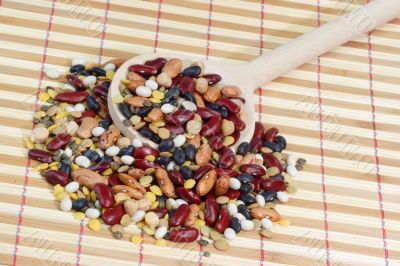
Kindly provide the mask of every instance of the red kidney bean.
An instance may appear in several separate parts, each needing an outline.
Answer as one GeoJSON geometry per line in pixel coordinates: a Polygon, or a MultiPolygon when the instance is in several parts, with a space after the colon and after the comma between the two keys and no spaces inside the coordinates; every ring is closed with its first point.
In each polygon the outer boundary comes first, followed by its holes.
{"type": "Polygon", "coordinates": [[[274,143],[276,141],[276,137],[279,132],[279,129],[278,129],[274,127],[273,127],[269,129],[265,132],[264,137],[264,141],[268,141],[274,143]]]}
{"type": "Polygon", "coordinates": [[[80,91],[76,92],[68,92],[60,93],[56,95],[55,100],[59,102],[71,103],[72,104],[79,103],[85,101],[88,96],[89,96],[88,92],[84,91],[80,91]]]}
{"type": "Polygon", "coordinates": [[[234,96],[230,97],[226,97],[230,99],[235,99],[240,100],[244,105],[246,103],[246,99],[242,97],[237,96],[234,96]]]}
{"type": "Polygon", "coordinates": [[[246,127],[246,125],[243,120],[241,120],[238,116],[233,114],[229,114],[227,118],[225,119],[232,121],[234,123],[235,129],[235,130],[239,131],[243,131],[246,127]]]}
{"type": "Polygon", "coordinates": [[[136,64],[129,67],[128,66],[128,71],[131,71],[136,73],[144,77],[149,77],[157,74],[158,71],[156,67],[152,66],[139,64],[136,64]]]}
{"type": "Polygon", "coordinates": [[[230,222],[230,216],[227,210],[228,209],[221,209],[220,212],[220,216],[215,223],[214,228],[216,231],[222,234],[223,234],[225,229],[229,226],[230,222]]]}
{"type": "Polygon", "coordinates": [[[28,153],[28,157],[31,159],[45,163],[49,163],[53,162],[53,154],[49,152],[43,150],[37,149],[30,149],[28,153]]]}
{"type": "Polygon", "coordinates": [[[186,189],[187,188],[181,187],[176,187],[175,190],[176,194],[181,198],[186,201],[190,204],[199,204],[201,203],[201,199],[194,191],[186,189]]]}
{"type": "Polygon", "coordinates": [[[59,184],[63,186],[65,186],[68,182],[68,175],[64,172],[56,170],[50,170],[46,172],[42,175],[45,177],[47,182],[53,185],[55,185],[59,184]]]}
{"type": "Polygon", "coordinates": [[[219,98],[216,102],[216,104],[218,104],[227,108],[231,113],[235,114],[239,113],[241,109],[240,108],[238,105],[231,100],[227,98],[219,98]]]}
{"type": "Polygon", "coordinates": [[[214,150],[218,150],[222,148],[224,144],[223,141],[224,136],[223,135],[222,133],[219,133],[215,135],[209,140],[209,144],[214,150]]]}
{"type": "Polygon", "coordinates": [[[261,122],[257,122],[256,121],[253,135],[253,139],[254,138],[262,139],[264,134],[264,128],[262,123],[261,122]]]}
{"type": "Polygon", "coordinates": [[[148,168],[160,168],[160,165],[157,164],[146,160],[144,159],[136,159],[134,162],[134,167],[137,168],[144,170],[148,168]]]}
{"type": "Polygon", "coordinates": [[[165,118],[166,121],[175,125],[181,126],[194,117],[194,113],[188,110],[182,109],[180,109],[172,113],[166,115],[165,118]]]}
{"type": "Polygon", "coordinates": [[[227,175],[230,177],[234,177],[238,176],[238,172],[232,169],[225,169],[221,168],[217,168],[215,169],[218,176],[222,176],[227,175]]]}
{"type": "Polygon", "coordinates": [[[216,74],[206,74],[201,77],[205,78],[208,82],[208,85],[214,85],[218,83],[220,80],[221,82],[222,77],[220,75],[216,74]]]}
{"type": "Polygon", "coordinates": [[[271,191],[271,190],[276,192],[285,190],[286,186],[283,180],[277,179],[270,178],[266,179],[261,182],[261,186],[264,191],[271,191]]]}
{"type": "Polygon", "coordinates": [[[226,196],[230,199],[232,200],[237,199],[241,196],[241,194],[239,190],[229,190],[226,194],[225,192],[225,196],[226,196]]]}
{"type": "Polygon", "coordinates": [[[219,205],[216,200],[214,196],[212,196],[208,195],[205,201],[205,219],[206,224],[210,225],[214,223],[216,220],[218,216],[219,210],[219,205]]]}
{"type": "Polygon", "coordinates": [[[253,176],[256,177],[264,176],[266,174],[266,170],[261,166],[256,164],[245,164],[240,166],[240,171],[243,173],[245,173],[253,176]]]}
{"type": "Polygon", "coordinates": [[[108,208],[112,207],[115,202],[113,193],[109,187],[106,184],[102,183],[96,183],[94,187],[94,191],[96,194],[97,199],[99,202],[100,206],[104,208],[108,208]]]}
{"type": "Polygon", "coordinates": [[[67,146],[71,139],[71,137],[69,134],[65,133],[60,133],[47,144],[47,149],[51,151],[53,151],[65,148],[67,146]]]}
{"type": "Polygon", "coordinates": [[[172,79],[172,83],[171,87],[174,86],[178,86],[180,83],[183,77],[182,73],[181,75],[180,73],[179,75],[172,79]]]}
{"type": "Polygon", "coordinates": [[[197,228],[193,227],[186,227],[188,228],[184,228],[174,229],[169,232],[169,240],[173,242],[192,242],[196,240],[199,236],[199,231],[197,228]]]}
{"type": "Polygon", "coordinates": [[[151,147],[143,146],[135,149],[133,153],[133,157],[137,159],[142,159],[146,157],[148,155],[152,155],[156,157],[159,155],[159,152],[155,149],[151,147]]]}
{"type": "Polygon", "coordinates": [[[102,172],[108,169],[109,167],[110,169],[111,163],[108,161],[100,161],[100,162],[88,168],[90,170],[98,172],[102,172]]]}
{"type": "Polygon", "coordinates": [[[211,108],[198,107],[197,109],[197,113],[204,119],[208,119],[215,116],[220,116],[220,113],[217,111],[210,109],[211,108]]]}
{"type": "Polygon", "coordinates": [[[205,137],[209,137],[216,134],[221,130],[222,124],[222,120],[220,116],[213,116],[202,128],[200,134],[205,137]]]}
{"type": "Polygon", "coordinates": [[[112,173],[108,180],[109,187],[110,186],[112,187],[118,185],[123,185],[123,184],[120,180],[118,176],[118,174],[119,173],[116,172],[112,173]]]}
{"type": "Polygon", "coordinates": [[[147,60],[145,63],[145,65],[155,67],[157,70],[158,73],[163,67],[168,60],[164,58],[160,57],[152,60],[147,60]]]}
{"type": "Polygon", "coordinates": [[[263,159],[264,163],[268,168],[273,167],[277,167],[279,171],[278,175],[279,174],[281,174],[283,170],[283,168],[279,160],[271,153],[264,153],[266,154],[262,154],[263,159]]]}
{"type": "Polygon", "coordinates": [[[205,165],[201,165],[199,169],[194,172],[196,173],[194,173],[192,178],[197,181],[198,180],[205,175],[205,174],[213,169],[213,166],[209,164],[203,164],[205,165]]]}
{"type": "Polygon", "coordinates": [[[106,88],[102,86],[95,86],[93,89],[93,93],[97,96],[98,96],[103,99],[106,100],[107,100],[108,92],[108,88],[106,88]]]}
{"type": "Polygon", "coordinates": [[[171,227],[175,227],[181,225],[186,219],[189,214],[190,210],[189,206],[186,204],[181,204],[176,210],[173,215],[169,220],[169,226],[171,227]]]}
{"type": "Polygon", "coordinates": [[[106,209],[102,216],[103,218],[104,223],[108,225],[114,225],[119,223],[122,217],[125,213],[125,212],[124,208],[122,204],[120,204],[112,208],[106,209]]]}
{"type": "Polygon", "coordinates": [[[220,154],[219,167],[224,168],[230,168],[235,163],[236,159],[234,152],[229,148],[225,146],[223,146],[219,152],[220,152],[220,154]]]}
{"type": "Polygon", "coordinates": [[[250,152],[255,153],[259,153],[261,149],[263,146],[262,139],[255,138],[251,138],[253,139],[250,142],[250,152]]]}
{"type": "Polygon", "coordinates": [[[168,212],[169,211],[165,208],[157,208],[150,210],[155,213],[156,213],[156,214],[160,219],[164,217],[168,212]]]}
{"type": "Polygon", "coordinates": [[[195,85],[194,80],[190,77],[186,76],[182,78],[179,85],[179,90],[182,95],[187,92],[193,93],[195,89],[195,85]]]}
{"type": "Polygon", "coordinates": [[[256,192],[258,192],[260,190],[262,181],[264,180],[258,177],[255,177],[253,183],[254,187],[253,191],[256,192]]]}
{"type": "Polygon", "coordinates": [[[86,90],[85,86],[82,81],[77,76],[71,75],[67,75],[66,78],[70,85],[78,91],[84,91],[86,90]]]}
{"type": "Polygon", "coordinates": [[[84,111],[83,111],[80,118],[76,118],[75,121],[77,124],[81,124],[82,119],[85,117],[95,117],[96,115],[96,113],[92,110],[86,110],[84,111]]]}
{"type": "Polygon", "coordinates": [[[184,179],[181,173],[177,170],[170,170],[172,171],[168,171],[168,175],[173,183],[177,186],[183,186],[184,182],[184,179]]]}
{"type": "Polygon", "coordinates": [[[166,125],[163,127],[167,129],[172,133],[179,134],[183,134],[185,133],[185,129],[183,127],[176,125],[166,125]]]}

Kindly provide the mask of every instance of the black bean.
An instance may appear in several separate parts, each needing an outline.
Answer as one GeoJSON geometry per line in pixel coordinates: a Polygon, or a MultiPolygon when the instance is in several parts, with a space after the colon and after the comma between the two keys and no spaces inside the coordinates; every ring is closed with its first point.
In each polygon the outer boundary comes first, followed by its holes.
{"type": "Polygon", "coordinates": [[[243,194],[247,194],[251,192],[254,188],[254,185],[250,183],[242,183],[240,188],[240,192],[243,194]]]}
{"type": "Polygon", "coordinates": [[[81,210],[87,206],[89,202],[86,198],[80,198],[78,199],[73,201],[72,204],[72,209],[76,211],[80,211],[81,210]]]}
{"type": "Polygon", "coordinates": [[[281,175],[276,175],[272,177],[269,178],[272,179],[276,179],[284,181],[284,177],[281,175]]]}
{"type": "Polygon", "coordinates": [[[196,99],[193,94],[194,93],[188,92],[187,92],[183,94],[183,98],[195,104],[196,106],[197,104],[197,103],[196,99]]]}
{"type": "Polygon", "coordinates": [[[70,71],[70,73],[74,74],[80,72],[78,73],[82,73],[85,69],[85,66],[80,64],[79,64],[72,66],[69,71],[70,71]]]}
{"type": "Polygon", "coordinates": [[[106,87],[104,88],[109,88],[111,84],[112,83],[108,80],[107,80],[103,81],[103,82],[101,86],[106,87]]]}
{"type": "Polygon", "coordinates": [[[241,227],[240,220],[238,218],[234,217],[231,221],[229,227],[233,229],[236,233],[239,233],[241,231],[241,227]]]}
{"type": "Polygon", "coordinates": [[[99,126],[102,127],[107,130],[112,123],[112,120],[108,119],[105,119],[99,122],[99,126]]]}
{"type": "Polygon", "coordinates": [[[69,177],[71,173],[71,168],[70,164],[61,163],[61,165],[59,169],[60,171],[66,173],[69,177]]]}
{"type": "Polygon", "coordinates": [[[195,156],[197,151],[195,146],[192,144],[188,144],[184,149],[186,156],[187,160],[193,161],[195,160],[195,156]]]}
{"type": "Polygon", "coordinates": [[[177,87],[173,87],[169,89],[166,93],[162,102],[163,103],[167,103],[171,101],[172,99],[176,99],[179,95],[179,88],[177,87]]]}
{"type": "Polygon", "coordinates": [[[190,179],[191,179],[193,175],[193,171],[187,166],[183,166],[180,170],[180,172],[184,178],[185,180],[190,179]]]}
{"type": "Polygon", "coordinates": [[[135,146],[130,145],[121,149],[118,155],[121,157],[125,155],[130,155],[131,157],[135,148],[133,147],[135,146]]]}
{"type": "Polygon", "coordinates": [[[278,135],[276,138],[275,142],[281,147],[281,151],[282,150],[286,149],[286,139],[282,136],[278,135]]]}
{"type": "Polygon", "coordinates": [[[247,208],[244,204],[240,204],[239,206],[238,204],[238,212],[242,214],[247,220],[251,220],[251,216],[247,208]]]}
{"type": "Polygon", "coordinates": [[[207,105],[207,108],[217,111],[218,111],[220,110],[222,106],[218,104],[214,103],[211,103],[207,105]]]}
{"type": "Polygon", "coordinates": [[[161,142],[161,139],[158,135],[154,134],[152,134],[154,135],[150,137],[150,140],[154,142],[154,143],[158,143],[157,144],[161,142]]]}
{"type": "Polygon", "coordinates": [[[219,111],[221,115],[222,118],[224,118],[228,117],[229,113],[228,109],[227,108],[223,106],[224,107],[221,107],[219,111]]]}
{"type": "Polygon", "coordinates": [[[158,150],[161,152],[169,151],[170,150],[174,147],[174,143],[172,139],[165,139],[167,140],[163,140],[159,143],[158,148],[158,150]]]}
{"type": "Polygon", "coordinates": [[[161,165],[166,166],[171,162],[171,159],[168,157],[162,156],[158,156],[160,157],[157,157],[155,161],[156,163],[161,165]]]}
{"type": "Polygon", "coordinates": [[[113,160],[112,156],[104,155],[104,157],[102,159],[103,161],[112,162],[113,160]]]}
{"type": "Polygon", "coordinates": [[[240,195],[239,200],[242,200],[246,205],[250,205],[254,203],[256,203],[256,199],[253,195],[249,194],[241,194],[241,197],[240,195]]]}
{"type": "Polygon", "coordinates": [[[182,75],[184,76],[188,76],[193,78],[197,78],[200,74],[201,72],[201,68],[198,66],[190,66],[183,70],[182,75]]]}
{"type": "Polygon", "coordinates": [[[236,178],[242,183],[252,183],[254,181],[254,177],[251,175],[244,173],[239,174],[236,178]]]}
{"type": "Polygon", "coordinates": [[[177,165],[179,165],[183,164],[186,160],[186,156],[184,150],[180,148],[178,148],[173,152],[172,159],[177,165]]]}
{"type": "Polygon", "coordinates": [[[138,116],[143,117],[147,116],[147,114],[154,108],[151,106],[145,106],[143,107],[138,109],[136,113],[138,116]]]}
{"type": "Polygon", "coordinates": [[[155,134],[147,127],[142,127],[139,131],[140,135],[146,138],[150,138],[155,134]]]}
{"type": "Polygon", "coordinates": [[[81,74],[87,77],[87,76],[91,76],[92,74],[93,73],[89,70],[84,70],[81,74]]]}
{"type": "Polygon", "coordinates": [[[163,195],[161,196],[157,196],[157,200],[159,203],[158,208],[164,208],[166,207],[166,203],[167,197],[163,195]]]}
{"type": "Polygon", "coordinates": [[[98,67],[93,67],[91,70],[91,71],[96,77],[101,76],[106,76],[106,72],[105,70],[98,67]]]}
{"type": "Polygon", "coordinates": [[[99,154],[96,152],[92,150],[87,150],[83,155],[87,157],[91,162],[96,162],[100,161],[101,158],[99,154]]]}
{"type": "Polygon", "coordinates": [[[121,103],[118,105],[119,109],[124,117],[128,119],[133,116],[133,114],[130,109],[128,105],[125,103],[121,103]]]}
{"type": "Polygon", "coordinates": [[[260,194],[264,197],[264,198],[266,202],[271,202],[275,200],[276,198],[277,200],[277,192],[273,191],[265,191],[260,194]]]}
{"type": "Polygon", "coordinates": [[[250,146],[248,142],[242,142],[238,147],[236,153],[237,155],[241,155],[243,156],[247,154],[249,152],[250,146]]]}
{"type": "Polygon", "coordinates": [[[94,98],[96,97],[89,95],[91,96],[88,96],[86,100],[88,108],[92,110],[97,113],[99,111],[100,107],[100,106],[96,99],[94,98]]]}
{"type": "Polygon", "coordinates": [[[274,152],[280,152],[282,151],[282,147],[277,143],[273,143],[268,141],[264,141],[263,144],[263,146],[268,148],[272,150],[274,152]]]}

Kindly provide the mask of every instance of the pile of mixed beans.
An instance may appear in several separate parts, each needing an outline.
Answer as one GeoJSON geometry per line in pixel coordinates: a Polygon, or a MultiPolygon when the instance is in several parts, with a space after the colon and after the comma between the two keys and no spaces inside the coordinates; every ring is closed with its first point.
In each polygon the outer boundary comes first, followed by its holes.
{"type": "Polygon", "coordinates": [[[292,179],[305,164],[305,160],[282,152],[286,147],[286,140],[275,127],[265,130],[261,122],[256,123],[253,137],[250,143],[244,142],[238,145],[235,154],[230,147],[237,142],[245,126],[242,109],[245,100],[240,97],[240,88],[233,86],[219,86],[222,77],[217,74],[204,74],[203,62],[194,62],[188,67],[179,59],[157,58],[144,63],[130,66],[126,78],[120,84],[120,95],[112,99],[125,118],[123,122],[126,127],[133,127],[144,137],[154,142],[158,149],[145,145],[138,139],[131,140],[121,134],[119,129],[114,125],[107,108],[107,94],[115,72],[125,61],[120,59],[111,60],[102,65],[88,62],[83,59],[74,59],[68,73],[62,74],[55,69],[46,69],[47,77],[68,81],[61,87],[47,87],[39,93],[40,108],[34,115],[35,126],[30,137],[25,138],[30,158],[42,162],[34,168],[53,186],[53,193],[60,205],[62,211],[74,211],[74,219],[87,221],[87,226],[94,231],[100,231],[106,223],[117,240],[132,228],[141,229],[129,237],[133,243],[142,243],[141,232],[154,236],[156,246],[167,246],[167,240],[175,242],[192,242],[197,240],[200,245],[206,245],[213,241],[216,249],[227,250],[230,241],[241,231],[257,230],[266,237],[272,237],[270,229],[274,224],[289,225],[289,220],[282,218],[275,208],[275,204],[288,202],[288,193],[294,193],[297,189],[292,185],[292,179]]]}

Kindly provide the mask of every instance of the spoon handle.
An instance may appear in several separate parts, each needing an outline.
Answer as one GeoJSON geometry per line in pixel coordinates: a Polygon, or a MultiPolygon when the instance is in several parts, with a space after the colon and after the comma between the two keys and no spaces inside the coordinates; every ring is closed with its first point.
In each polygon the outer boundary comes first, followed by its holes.
{"type": "Polygon", "coordinates": [[[376,0],[366,5],[356,9],[349,13],[336,19],[273,50],[267,54],[259,57],[245,65],[243,71],[250,77],[254,88],[258,88],[267,82],[272,80],[305,63],[351,40],[366,34],[375,28],[399,16],[400,16],[400,0],[376,0]]]}

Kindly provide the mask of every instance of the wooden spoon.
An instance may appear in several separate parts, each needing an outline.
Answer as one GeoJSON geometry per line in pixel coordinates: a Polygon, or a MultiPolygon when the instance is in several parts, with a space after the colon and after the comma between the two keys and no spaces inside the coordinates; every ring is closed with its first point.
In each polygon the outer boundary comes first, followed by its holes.
{"type": "MultiPolygon", "coordinates": [[[[236,145],[242,142],[251,140],[256,119],[254,108],[253,93],[255,89],[289,71],[357,37],[364,35],[379,26],[395,18],[400,16],[400,0],[376,0],[332,21],[273,50],[267,54],[241,66],[233,65],[225,62],[205,61],[205,73],[215,73],[222,76],[222,80],[218,85],[236,85],[242,89],[242,95],[246,100],[243,110],[247,114],[246,129],[241,132],[240,139],[236,145]]],[[[142,136],[132,127],[127,127],[121,122],[125,119],[117,107],[112,101],[114,97],[120,95],[119,87],[121,80],[126,79],[128,67],[134,64],[143,64],[145,61],[159,57],[164,57],[168,59],[181,58],[188,67],[192,61],[201,60],[192,56],[173,54],[156,54],[152,53],[138,56],[126,61],[116,72],[110,87],[108,97],[108,105],[110,114],[114,122],[124,135],[130,139],[139,138],[143,143],[153,147],[158,145],[142,136]]]]}

